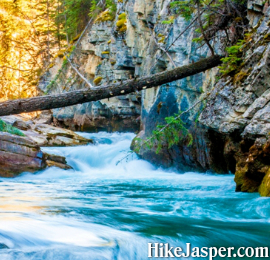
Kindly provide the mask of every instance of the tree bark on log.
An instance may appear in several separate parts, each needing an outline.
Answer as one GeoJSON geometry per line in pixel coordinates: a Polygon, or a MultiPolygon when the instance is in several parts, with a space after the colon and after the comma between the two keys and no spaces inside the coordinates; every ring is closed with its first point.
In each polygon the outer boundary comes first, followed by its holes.
{"type": "Polygon", "coordinates": [[[127,94],[158,86],[190,76],[199,73],[217,66],[221,64],[221,56],[215,55],[201,60],[192,64],[187,65],[170,70],[136,79],[128,80],[121,83],[111,84],[105,86],[97,87],[93,89],[85,89],[73,91],[55,95],[40,96],[26,99],[22,99],[7,101],[0,103],[0,116],[12,115],[21,113],[45,110],[70,106],[74,105],[103,99],[127,94]]]}

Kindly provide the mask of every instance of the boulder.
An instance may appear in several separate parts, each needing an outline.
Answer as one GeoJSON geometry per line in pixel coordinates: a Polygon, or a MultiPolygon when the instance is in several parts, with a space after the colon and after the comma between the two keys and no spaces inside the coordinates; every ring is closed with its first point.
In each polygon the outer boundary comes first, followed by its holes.
{"type": "Polygon", "coordinates": [[[34,126],[32,131],[26,132],[24,133],[27,135],[35,141],[40,143],[43,146],[66,146],[85,145],[93,142],[93,140],[85,138],[77,134],[70,130],[60,128],[45,124],[38,124],[34,126]]]}
{"type": "Polygon", "coordinates": [[[39,146],[29,138],[13,135],[8,133],[0,132],[0,177],[14,177],[20,173],[25,172],[34,172],[45,168],[46,166],[42,153],[39,146]]]}
{"type": "Polygon", "coordinates": [[[67,164],[66,159],[65,157],[57,155],[52,154],[44,153],[44,157],[46,162],[46,165],[49,167],[57,167],[65,170],[72,169],[72,167],[67,164]]]}
{"type": "Polygon", "coordinates": [[[28,118],[20,116],[9,116],[5,117],[2,117],[2,120],[21,129],[25,136],[19,136],[4,132],[0,132],[0,177],[14,177],[23,172],[35,172],[43,169],[47,167],[56,167],[64,169],[73,169],[68,165],[67,165],[65,157],[44,153],[40,149],[41,146],[64,146],[85,145],[94,142],[90,139],[87,139],[69,130],[63,129],[49,125],[43,124],[36,124],[28,118]]]}
{"type": "Polygon", "coordinates": [[[1,117],[2,120],[11,125],[15,127],[20,129],[28,138],[40,146],[66,146],[85,145],[93,142],[93,140],[85,138],[77,134],[70,130],[65,129],[53,126],[46,123],[40,123],[43,122],[50,122],[49,117],[53,116],[47,110],[46,112],[37,118],[38,119],[29,120],[29,118],[20,115],[10,116],[1,117]]]}
{"type": "Polygon", "coordinates": [[[64,169],[72,169],[72,166],[67,165],[65,157],[60,156],[51,154],[43,153],[37,143],[32,140],[27,136],[24,137],[10,134],[4,132],[0,132],[0,177],[14,177],[23,172],[35,172],[43,169],[47,167],[58,167],[64,169]]]}
{"type": "Polygon", "coordinates": [[[47,160],[46,163],[47,166],[50,167],[55,167],[60,168],[65,170],[72,169],[72,167],[66,164],[60,163],[55,161],[47,160]]]}

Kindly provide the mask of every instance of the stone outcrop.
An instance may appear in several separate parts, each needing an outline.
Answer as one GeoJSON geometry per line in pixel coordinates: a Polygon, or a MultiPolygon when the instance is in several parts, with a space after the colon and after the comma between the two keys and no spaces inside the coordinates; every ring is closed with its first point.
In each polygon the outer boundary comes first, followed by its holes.
{"type": "Polygon", "coordinates": [[[2,118],[2,120],[21,130],[28,138],[40,146],[68,146],[85,145],[93,142],[93,140],[85,138],[77,134],[70,130],[64,129],[43,123],[48,119],[43,117],[38,117],[37,120],[29,120],[20,116],[7,116],[2,118]]]}
{"type": "Polygon", "coordinates": [[[46,160],[46,165],[49,167],[57,167],[65,170],[72,169],[72,167],[67,164],[66,159],[65,157],[57,155],[45,153],[43,151],[45,162],[46,160]]]}
{"type": "MultiPolygon", "coordinates": [[[[237,162],[236,168],[235,181],[237,186],[236,189],[238,191],[251,192],[255,192],[259,191],[262,196],[270,196],[269,181],[270,157],[270,141],[262,140],[256,140],[256,142],[250,147],[248,151],[244,151],[243,146],[241,150],[242,153],[240,157],[238,153],[239,158],[237,162]]],[[[239,144],[244,146],[244,140],[239,144]]]]}
{"type": "Polygon", "coordinates": [[[60,128],[45,124],[35,124],[32,129],[31,131],[26,131],[25,134],[30,138],[35,141],[41,146],[68,146],[85,145],[89,143],[94,142],[93,141],[80,136],[72,131],[60,128]]]}
{"type": "Polygon", "coordinates": [[[23,172],[35,172],[43,169],[47,167],[55,166],[64,169],[72,169],[66,162],[64,157],[43,153],[38,145],[28,137],[24,137],[10,134],[4,132],[0,132],[0,177],[14,177],[23,172]]]}
{"type": "Polygon", "coordinates": [[[1,119],[20,129],[25,136],[20,136],[11,134],[4,132],[0,132],[0,177],[14,177],[23,172],[35,172],[43,169],[47,167],[56,167],[64,169],[72,169],[67,163],[64,157],[56,155],[44,153],[40,147],[43,146],[64,146],[85,145],[94,141],[84,138],[73,132],[72,131],[59,128],[44,124],[35,124],[31,121],[19,116],[11,116],[7,117],[2,117],[1,119]]]}
{"type": "Polygon", "coordinates": [[[9,134],[9,133],[0,132],[0,176],[5,177],[13,177],[17,175],[22,172],[28,171],[29,172],[34,172],[42,169],[46,167],[45,160],[44,162],[43,154],[40,149],[35,142],[32,141],[25,137],[18,136],[9,134]]]}
{"type": "Polygon", "coordinates": [[[216,84],[208,99],[206,106],[200,117],[200,122],[209,127],[221,133],[229,134],[239,130],[244,138],[268,137],[270,130],[270,119],[269,115],[270,107],[270,78],[269,74],[270,66],[270,28],[267,24],[270,20],[270,9],[267,9],[264,17],[259,23],[258,27],[249,38],[241,66],[241,70],[237,74],[232,77],[228,77],[221,80],[216,84]]]}
{"type": "MultiPolygon", "coordinates": [[[[269,146],[270,122],[270,80],[269,76],[270,64],[270,45],[269,41],[270,29],[269,25],[270,19],[270,8],[267,8],[268,3],[260,6],[260,11],[257,11],[259,19],[255,19],[255,11],[254,7],[256,1],[254,1],[252,6],[250,17],[253,17],[251,21],[253,28],[251,28],[245,44],[243,48],[243,58],[241,66],[235,75],[219,80],[209,95],[205,108],[199,118],[199,122],[219,133],[224,137],[230,140],[230,146],[235,148],[230,150],[231,157],[235,162],[235,171],[236,191],[252,192],[259,191],[262,196],[270,196],[270,191],[269,172],[268,174],[270,153],[269,146]]],[[[225,147],[222,152],[226,153],[225,147]]]]}

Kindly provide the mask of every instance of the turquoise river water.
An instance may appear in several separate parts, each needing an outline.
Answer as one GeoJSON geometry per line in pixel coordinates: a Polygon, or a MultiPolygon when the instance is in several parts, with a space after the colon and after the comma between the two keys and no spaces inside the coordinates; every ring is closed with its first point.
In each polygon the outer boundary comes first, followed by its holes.
{"type": "Polygon", "coordinates": [[[188,172],[180,174],[172,170],[159,169],[133,155],[116,165],[118,161],[126,155],[134,134],[105,133],[91,134],[81,134],[96,140],[96,145],[60,148],[44,148],[45,151],[66,156],[68,163],[75,169],[66,171],[56,168],[52,168],[33,174],[25,173],[14,179],[0,178],[0,260],[22,260],[26,259],[41,260],[49,259],[54,260],[133,260],[148,259],[147,244],[161,242],[185,248],[185,243],[191,243],[191,247],[242,247],[270,246],[270,198],[262,198],[257,194],[235,193],[234,176],[188,172]]]}

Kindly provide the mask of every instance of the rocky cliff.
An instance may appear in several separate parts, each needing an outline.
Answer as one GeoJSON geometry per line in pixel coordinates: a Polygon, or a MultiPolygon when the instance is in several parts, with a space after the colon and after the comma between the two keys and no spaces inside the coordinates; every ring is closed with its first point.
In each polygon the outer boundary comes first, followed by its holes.
{"type": "MultiPolygon", "coordinates": [[[[147,139],[158,124],[164,123],[164,118],[192,107],[199,99],[204,98],[204,102],[201,102],[187,113],[182,118],[193,137],[193,142],[191,146],[184,140],[169,149],[165,142],[160,153],[156,154],[154,149],[141,148],[139,155],[161,166],[174,167],[181,171],[194,170],[236,173],[237,191],[260,191],[264,195],[269,194],[267,186],[269,177],[268,142],[270,123],[269,118],[269,60],[269,16],[268,1],[248,0],[247,17],[249,30],[242,56],[242,62],[236,74],[216,79],[218,70],[214,69],[191,77],[152,89],[126,96],[57,110],[53,112],[55,123],[76,129],[93,130],[133,130],[141,128],[139,135],[143,140],[147,139]]],[[[193,27],[187,29],[188,23],[181,17],[176,18],[172,25],[161,23],[170,17],[169,0],[148,1],[136,0],[126,0],[117,2],[117,12],[115,17],[111,17],[105,10],[88,28],[71,57],[74,64],[83,76],[94,85],[101,85],[111,82],[116,82],[151,74],[193,62],[209,55],[207,47],[201,47],[191,40],[198,36],[193,27]]],[[[66,60],[63,53],[59,53],[49,71],[44,76],[39,88],[45,93],[55,93],[88,87],[66,60]]],[[[221,34],[213,43],[217,52],[223,54],[224,48],[221,34]]],[[[231,34],[235,33],[231,27],[231,34]]]]}
{"type": "Polygon", "coordinates": [[[200,123],[220,134],[224,143],[223,154],[231,159],[235,174],[236,188],[239,191],[259,191],[263,195],[269,195],[270,186],[269,181],[270,156],[269,151],[270,117],[269,110],[270,112],[270,88],[269,74],[270,66],[270,37],[270,29],[269,25],[270,19],[270,9],[267,2],[253,1],[249,1],[249,10],[250,28],[246,36],[242,49],[242,60],[237,72],[233,76],[225,77],[216,83],[199,118],[200,123]]]}
{"type": "MultiPolygon", "coordinates": [[[[193,143],[190,147],[185,141],[168,149],[166,142],[163,146],[161,153],[155,155],[155,151],[143,147],[140,151],[141,156],[162,166],[173,166],[180,170],[194,169],[199,170],[212,170],[216,172],[235,172],[236,190],[251,192],[258,191],[265,196],[270,196],[269,168],[270,170],[269,137],[270,132],[269,97],[269,61],[270,9],[267,2],[255,1],[248,1],[248,9],[249,29],[246,34],[241,52],[242,56],[241,64],[234,74],[226,77],[224,76],[211,85],[213,71],[202,76],[201,80],[197,78],[193,85],[199,85],[204,93],[205,91],[207,96],[202,105],[197,107],[184,118],[188,128],[194,139],[193,143]]],[[[138,135],[144,139],[150,136],[157,123],[163,122],[164,117],[179,111],[184,111],[191,107],[202,95],[191,93],[185,93],[182,88],[177,94],[171,87],[174,83],[168,88],[162,87],[156,90],[147,90],[142,99],[142,119],[144,130],[138,135]]],[[[197,53],[191,51],[188,55],[192,56],[197,53]]]]}
{"type": "MultiPolygon", "coordinates": [[[[161,24],[169,17],[170,13],[168,6],[170,2],[162,0],[154,1],[128,0],[129,1],[118,1],[116,17],[108,17],[108,12],[104,11],[88,28],[72,55],[72,62],[84,77],[94,85],[101,85],[112,82],[120,82],[132,78],[154,73],[199,60],[207,55],[206,47],[196,50],[197,46],[191,41],[196,35],[193,29],[189,30],[176,40],[176,38],[189,23],[179,16],[173,25],[161,24]],[[167,54],[162,50],[171,45],[167,54]]],[[[53,112],[55,123],[75,129],[94,130],[122,130],[130,131],[139,130],[141,110],[141,94],[136,94],[104,100],[62,109],[57,109],[53,112]]],[[[60,52],[52,64],[48,72],[43,76],[39,86],[41,92],[55,94],[67,91],[89,87],[66,60],[65,53],[60,52]]],[[[203,75],[198,75],[170,84],[170,91],[176,98],[183,94],[184,102],[194,101],[203,90],[203,75]]],[[[148,111],[159,90],[143,92],[143,115],[148,111]]]]}

